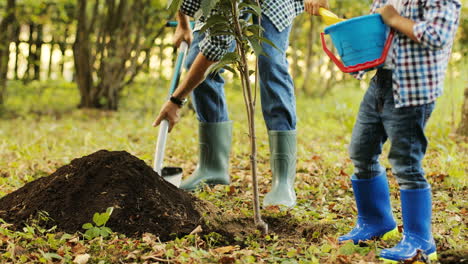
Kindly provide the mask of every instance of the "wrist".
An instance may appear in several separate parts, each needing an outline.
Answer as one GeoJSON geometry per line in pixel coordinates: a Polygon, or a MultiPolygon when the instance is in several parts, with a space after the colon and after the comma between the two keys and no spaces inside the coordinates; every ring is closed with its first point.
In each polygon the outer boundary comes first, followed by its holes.
{"type": "Polygon", "coordinates": [[[171,96],[169,99],[170,102],[176,105],[180,108],[181,108],[186,104],[187,100],[186,98],[180,98],[175,96],[171,96]]]}
{"type": "Polygon", "coordinates": [[[401,16],[397,14],[394,14],[396,15],[390,17],[388,20],[388,25],[393,28],[398,24],[400,23],[397,21],[400,21],[401,16]]]}
{"type": "Polygon", "coordinates": [[[178,15],[177,16],[178,25],[183,28],[185,28],[183,29],[189,28],[190,21],[189,20],[188,16],[187,16],[181,12],[179,11],[178,15]]]}

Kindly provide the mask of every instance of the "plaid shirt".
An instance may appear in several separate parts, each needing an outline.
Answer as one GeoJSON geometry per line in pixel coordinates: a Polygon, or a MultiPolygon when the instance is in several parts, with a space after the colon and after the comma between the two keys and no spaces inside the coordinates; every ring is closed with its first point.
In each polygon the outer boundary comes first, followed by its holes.
{"type": "MultiPolygon", "coordinates": [[[[262,13],[270,19],[275,26],[280,32],[290,25],[295,17],[304,11],[304,0],[265,0],[262,4],[262,13]]],[[[227,52],[233,40],[233,36],[210,36],[209,32],[208,30],[203,40],[200,41],[199,46],[201,53],[211,61],[219,61],[227,52]]],[[[179,11],[193,18],[201,6],[201,0],[184,0],[179,11]]],[[[195,28],[195,30],[199,30],[203,25],[203,21],[197,21],[195,28]]]]}
{"type": "MultiPolygon", "coordinates": [[[[393,90],[395,105],[396,108],[421,105],[433,102],[442,94],[445,74],[451,51],[453,41],[458,25],[461,5],[459,0],[402,0],[401,15],[416,22],[413,28],[415,35],[419,41],[419,43],[413,41],[408,37],[403,34],[397,32],[391,49],[389,53],[390,57],[388,63],[393,68],[393,90]]],[[[382,7],[387,4],[388,0],[374,0],[371,11],[373,14],[376,9],[382,7]]],[[[359,73],[357,77],[362,77],[364,73],[359,73]]]]}

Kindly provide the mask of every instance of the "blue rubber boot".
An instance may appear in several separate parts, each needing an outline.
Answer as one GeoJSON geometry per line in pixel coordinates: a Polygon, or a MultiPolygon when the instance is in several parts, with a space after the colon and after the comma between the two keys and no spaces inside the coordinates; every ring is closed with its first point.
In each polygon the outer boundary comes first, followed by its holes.
{"type": "Polygon", "coordinates": [[[356,225],[348,234],[339,237],[338,241],[341,243],[345,241],[352,240],[356,245],[360,241],[364,241],[379,238],[386,239],[397,235],[398,233],[395,221],[392,214],[389,189],[386,174],[383,173],[378,176],[371,179],[358,179],[353,175],[352,179],[351,179],[358,212],[358,217],[356,225]]]}
{"type": "Polygon", "coordinates": [[[436,245],[431,230],[431,220],[432,210],[431,191],[430,187],[425,189],[401,189],[401,197],[403,226],[404,230],[403,235],[403,239],[394,247],[389,249],[385,249],[381,251],[380,257],[387,262],[397,262],[413,258],[415,256],[421,251],[428,256],[430,260],[437,260],[436,245]]]}
{"type": "Polygon", "coordinates": [[[196,169],[191,176],[182,182],[180,188],[186,190],[192,191],[199,188],[204,184],[211,185],[218,185],[216,184],[227,185],[231,184],[228,170],[229,168],[229,159],[231,147],[232,133],[232,121],[226,121],[228,122],[208,123],[199,122],[199,161],[196,169]]]}
{"type": "Polygon", "coordinates": [[[266,207],[274,205],[283,206],[290,208],[296,206],[296,194],[294,188],[294,184],[296,172],[296,130],[290,131],[269,131],[270,163],[272,174],[272,188],[270,192],[265,195],[263,202],[263,207],[266,207]]]}

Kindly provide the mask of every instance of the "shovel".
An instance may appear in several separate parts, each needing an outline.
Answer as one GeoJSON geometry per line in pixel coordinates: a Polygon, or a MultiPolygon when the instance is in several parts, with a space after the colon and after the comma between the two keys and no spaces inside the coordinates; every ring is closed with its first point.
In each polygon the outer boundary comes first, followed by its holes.
{"type": "MultiPolygon", "coordinates": [[[[163,120],[160,124],[158,138],[156,146],[153,167],[154,170],[167,181],[177,187],[179,187],[181,183],[183,169],[179,167],[163,167],[163,162],[168,132],[169,124],[168,120],[163,120]]],[[[180,45],[176,62],[175,67],[170,85],[170,88],[168,98],[172,95],[178,85],[181,73],[182,67],[183,66],[188,48],[188,44],[184,41],[180,45]]],[[[177,26],[177,22],[168,22],[165,26],[172,27],[177,26]]]]}
{"type": "Polygon", "coordinates": [[[327,25],[332,25],[341,22],[346,20],[341,18],[340,18],[335,14],[329,10],[328,10],[324,8],[319,8],[319,13],[322,18],[322,21],[327,25]]]}

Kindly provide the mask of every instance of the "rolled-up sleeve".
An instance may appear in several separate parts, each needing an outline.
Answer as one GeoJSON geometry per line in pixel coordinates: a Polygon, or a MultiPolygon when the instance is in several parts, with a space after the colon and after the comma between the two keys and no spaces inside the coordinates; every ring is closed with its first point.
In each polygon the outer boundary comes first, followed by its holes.
{"type": "Polygon", "coordinates": [[[227,53],[230,46],[233,40],[233,37],[229,35],[219,35],[211,36],[209,30],[207,30],[204,39],[200,41],[199,46],[200,51],[208,60],[213,61],[217,61],[221,60],[223,56],[227,53]]]}
{"type": "Polygon", "coordinates": [[[414,34],[421,44],[426,47],[433,49],[440,49],[444,47],[449,43],[451,43],[458,27],[460,10],[461,4],[456,0],[429,0],[426,4],[425,12],[423,21],[417,21],[413,28],[414,34]]]}
{"type": "Polygon", "coordinates": [[[184,14],[191,17],[194,17],[197,11],[200,9],[201,5],[201,1],[199,0],[183,0],[181,5],[180,7],[180,11],[184,14]]]}

